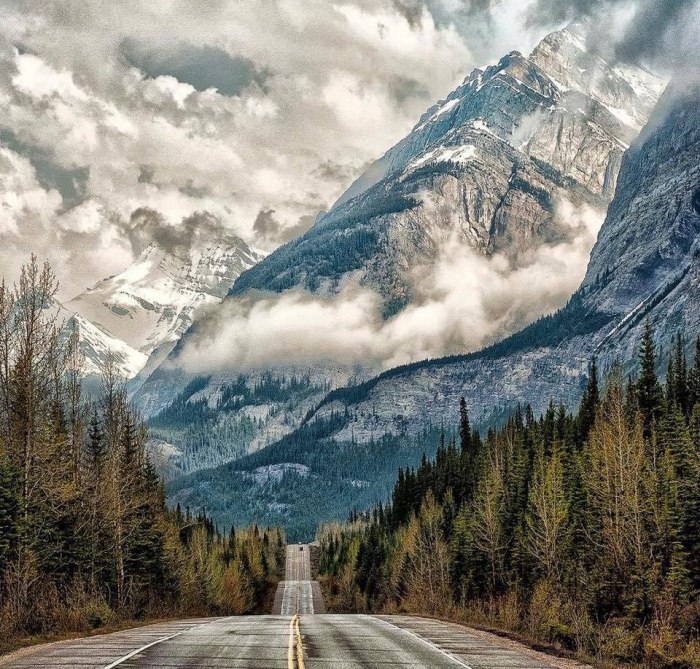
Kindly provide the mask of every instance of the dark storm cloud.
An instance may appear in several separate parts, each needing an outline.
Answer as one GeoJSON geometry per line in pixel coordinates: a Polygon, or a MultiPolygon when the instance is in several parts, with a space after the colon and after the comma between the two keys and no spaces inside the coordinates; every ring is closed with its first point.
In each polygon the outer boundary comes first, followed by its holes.
{"type": "Polygon", "coordinates": [[[224,95],[234,96],[240,93],[254,82],[264,89],[269,73],[257,67],[252,61],[240,56],[232,56],[223,50],[215,47],[180,44],[165,47],[149,45],[132,39],[125,39],[121,44],[121,53],[130,65],[138,68],[148,76],[154,78],[163,75],[172,76],[181,82],[189,84],[198,91],[214,88],[224,95]]]}
{"type": "Polygon", "coordinates": [[[362,166],[361,169],[354,165],[343,164],[330,160],[326,160],[321,163],[313,170],[312,175],[316,178],[326,181],[335,182],[343,184],[347,184],[360,173],[365,171],[369,166],[371,162],[362,166]]]}
{"type": "MultiPolygon", "coordinates": [[[[636,13],[625,34],[623,41],[617,45],[616,54],[624,60],[636,62],[645,57],[657,58],[664,47],[668,33],[676,29],[685,10],[690,9],[694,3],[687,0],[656,0],[642,5],[636,13]]],[[[681,53],[681,58],[685,59],[686,55],[681,53]]]]}
{"type": "Polygon", "coordinates": [[[253,225],[253,229],[256,235],[263,238],[271,238],[275,237],[281,228],[281,224],[274,218],[275,209],[261,209],[257,215],[253,225]]]}
{"type": "Polygon", "coordinates": [[[37,181],[47,190],[54,189],[60,193],[63,200],[64,209],[68,209],[80,203],[86,197],[89,174],[89,167],[66,168],[55,161],[49,152],[35,145],[22,141],[9,129],[0,127],[0,145],[4,146],[28,159],[35,169],[37,181]]]}
{"type": "Polygon", "coordinates": [[[291,240],[299,236],[308,230],[314,223],[316,217],[308,215],[301,216],[296,223],[290,226],[284,226],[274,217],[275,209],[261,209],[257,215],[253,227],[253,231],[260,242],[280,244],[291,240]]]}
{"type": "Polygon", "coordinates": [[[206,185],[200,186],[195,186],[192,179],[188,179],[187,183],[183,186],[179,188],[179,191],[187,196],[200,199],[205,197],[210,194],[210,189],[206,185]]]}
{"type": "Polygon", "coordinates": [[[392,0],[392,3],[395,9],[404,17],[411,27],[415,27],[419,24],[424,8],[424,3],[420,0],[392,0]]]}
{"type": "Polygon", "coordinates": [[[125,227],[125,231],[133,250],[134,255],[140,254],[150,243],[154,242],[167,251],[189,250],[198,238],[212,239],[231,234],[217,217],[206,211],[200,211],[182,219],[178,225],[169,225],[161,213],[151,208],[142,207],[133,211],[125,227]]]}

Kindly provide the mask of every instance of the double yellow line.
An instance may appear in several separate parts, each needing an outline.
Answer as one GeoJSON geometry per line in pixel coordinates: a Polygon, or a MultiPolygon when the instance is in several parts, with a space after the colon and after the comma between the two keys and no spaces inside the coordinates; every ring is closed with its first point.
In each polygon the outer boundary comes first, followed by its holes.
{"type": "Polygon", "coordinates": [[[288,669],[305,669],[302,638],[300,627],[300,618],[296,613],[290,621],[289,628],[288,661],[288,669]]]}
{"type": "Polygon", "coordinates": [[[299,607],[300,601],[300,580],[301,562],[299,558],[298,552],[295,552],[296,557],[294,559],[296,570],[296,582],[295,605],[296,611],[289,624],[288,661],[288,669],[305,669],[303,650],[303,645],[300,626],[299,607]]]}

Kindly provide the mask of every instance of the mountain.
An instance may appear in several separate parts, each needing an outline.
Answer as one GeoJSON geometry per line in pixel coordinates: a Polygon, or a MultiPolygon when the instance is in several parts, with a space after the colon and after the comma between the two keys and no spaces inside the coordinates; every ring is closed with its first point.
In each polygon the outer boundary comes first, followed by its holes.
{"type": "Polygon", "coordinates": [[[394,462],[401,447],[405,463],[416,463],[421,452],[434,447],[426,430],[456,423],[459,398],[465,395],[475,425],[494,424],[519,403],[531,403],[536,414],[544,411],[552,398],[564,400],[571,408],[579,399],[586,381],[589,360],[594,355],[604,370],[618,360],[633,364],[645,323],[652,324],[658,346],[667,351],[679,328],[686,332],[688,349],[694,346],[692,338],[700,333],[700,86],[670,85],[645,129],[624,156],[615,196],[592,253],[585,280],[565,308],[482,352],[414,364],[391,370],[360,385],[332,391],[296,432],[270,447],[237,462],[181,479],[170,486],[171,498],[193,506],[205,504],[222,520],[257,516],[259,522],[277,521],[291,525],[292,534],[307,535],[317,521],[343,516],[353,506],[381,496],[386,491],[382,462],[394,462]],[[262,469],[283,466],[287,469],[286,478],[277,483],[255,478],[262,469]],[[245,499],[225,497],[222,492],[235,484],[246,490],[245,499]],[[327,502],[326,490],[335,490],[341,502],[327,502]],[[302,508],[308,512],[302,525],[293,520],[302,508]],[[296,502],[291,492],[304,489],[304,502],[296,502]],[[311,519],[308,509],[316,509],[311,519]]]}
{"type": "Polygon", "coordinates": [[[497,65],[472,71],[463,84],[423,115],[411,133],[371,166],[306,234],[275,251],[263,262],[241,276],[232,289],[232,296],[254,289],[279,292],[297,286],[311,291],[334,290],[351,273],[383,295],[387,317],[412,301],[411,267],[436,259],[443,241],[454,238],[488,256],[501,251],[516,264],[536,247],[565,240],[575,233],[556,211],[561,200],[578,207],[584,204],[604,210],[613,195],[622,155],[646,121],[662,89],[663,81],[639,68],[614,66],[586,49],[584,24],[576,24],[547,36],[527,58],[517,52],[509,53],[497,65]]]}
{"type": "Polygon", "coordinates": [[[415,433],[424,422],[453,414],[461,393],[466,395],[476,422],[488,421],[493,408],[528,401],[540,412],[552,397],[565,397],[571,405],[578,400],[590,358],[595,355],[604,369],[618,360],[633,361],[645,322],[650,322],[654,328],[658,345],[667,350],[672,337],[681,329],[690,334],[700,333],[700,162],[697,158],[700,147],[700,95],[697,88],[685,91],[681,85],[669,87],[647,127],[625,155],[616,193],[595,245],[583,283],[564,309],[535,323],[510,338],[479,353],[416,364],[392,370],[360,386],[331,393],[314,415],[320,417],[346,410],[351,417],[334,438],[363,441],[394,431],[396,414],[401,413],[403,431],[415,433]]]}
{"type": "MultiPolygon", "coordinates": [[[[146,367],[147,371],[156,367],[170,352],[177,341],[193,322],[194,315],[199,309],[221,301],[240,274],[260,260],[262,256],[234,234],[227,234],[214,239],[207,236],[195,237],[191,244],[167,248],[155,242],[150,243],[127,269],[116,275],[103,280],[65,304],[66,309],[79,315],[107,334],[114,346],[127,347],[138,354],[128,368],[129,379],[146,367]]],[[[131,387],[138,387],[138,379],[131,387]]],[[[142,373],[141,378],[146,378],[148,373],[142,373]]]]}
{"type": "MultiPolygon", "coordinates": [[[[622,155],[649,115],[663,85],[657,77],[639,68],[614,66],[586,49],[584,26],[576,24],[545,37],[528,58],[514,51],[493,66],[473,71],[455,91],[424,114],[410,134],[379,159],[306,234],[280,248],[237,278],[226,301],[251,300],[257,295],[299,289],[330,297],[343,285],[358,281],[381,296],[383,317],[390,318],[412,303],[416,267],[437,266],[448,242],[487,256],[501,255],[512,268],[530,262],[534,252],[575,239],[582,231],[563,215],[572,209],[592,208],[603,213],[613,195],[622,155]]],[[[202,380],[177,370],[179,347],[144,382],[134,396],[148,416],[164,412],[154,423],[181,473],[212,466],[270,444],[294,430],[330,389],[371,378],[378,370],[362,360],[356,366],[327,362],[304,366],[274,364],[253,373],[246,370],[222,371],[202,380]]],[[[503,326],[503,337],[527,322],[524,317],[503,326]]],[[[195,328],[184,335],[181,345],[189,341],[195,328]]]]}
{"type": "Polygon", "coordinates": [[[56,300],[52,299],[45,307],[56,320],[65,336],[72,332],[77,332],[84,361],[82,372],[87,377],[98,377],[109,359],[114,364],[119,374],[125,378],[132,378],[146,364],[148,357],[145,353],[139,351],[112,334],[56,300]]]}

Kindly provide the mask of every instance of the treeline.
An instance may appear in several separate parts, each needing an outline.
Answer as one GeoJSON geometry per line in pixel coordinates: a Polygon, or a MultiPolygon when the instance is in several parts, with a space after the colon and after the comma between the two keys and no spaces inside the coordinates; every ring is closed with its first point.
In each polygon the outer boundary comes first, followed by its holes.
{"type": "Polygon", "coordinates": [[[174,614],[237,613],[253,610],[284,567],[285,538],[280,530],[252,530],[220,533],[206,516],[167,510],[163,485],[147,456],[147,433],[142,420],[127,400],[124,384],[110,364],[105,367],[99,398],[83,398],[79,336],[57,320],[56,281],[48,264],[41,268],[33,256],[13,288],[0,283],[0,638],[81,630],[125,619],[174,614]]]}
{"type": "Polygon", "coordinates": [[[459,442],[442,443],[434,460],[425,459],[416,470],[400,471],[390,504],[352,515],[347,525],[322,528],[320,567],[330,604],[340,611],[400,611],[444,615],[517,631],[527,636],[608,660],[660,666],[698,666],[700,659],[700,341],[692,367],[687,363],[680,335],[670,352],[664,388],[657,375],[657,353],[648,326],[641,345],[638,378],[624,379],[620,367],[612,369],[601,391],[595,361],[591,364],[588,384],[578,412],[574,414],[554,404],[538,419],[528,406],[518,410],[500,430],[491,429],[483,439],[471,430],[466,404],[460,406],[459,442]]]}

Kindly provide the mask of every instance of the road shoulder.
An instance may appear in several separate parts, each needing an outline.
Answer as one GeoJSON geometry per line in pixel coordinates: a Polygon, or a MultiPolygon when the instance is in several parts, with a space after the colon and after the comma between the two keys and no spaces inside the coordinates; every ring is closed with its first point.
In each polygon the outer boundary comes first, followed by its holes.
{"type": "Polygon", "coordinates": [[[575,659],[547,653],[510,638],[454,622],[439,619],[408,615],[380,615],[376,617],[422,638],[444,651],[458,658],[473,669],[487,669],[493,667],[536,667],[540,669],[591,669],[590,665],[575,659]]]}

